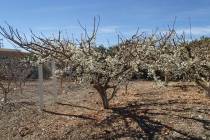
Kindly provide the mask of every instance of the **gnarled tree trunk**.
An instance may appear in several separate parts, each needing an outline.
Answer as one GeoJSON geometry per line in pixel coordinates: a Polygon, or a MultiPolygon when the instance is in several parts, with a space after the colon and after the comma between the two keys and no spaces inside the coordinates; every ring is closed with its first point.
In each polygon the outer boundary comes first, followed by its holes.
{"type": "Polygon", "coordinates": [[[96,83],[93,87],[97,90],[102,100],[102,102],[104,109],[109,109],[109,101],[107,96],[107,92],[105,91],[108,89],[100,85],[96,85],[96,83]]]}
{"type": "Polygon", "coordinates": [[[197,79],[196,80],[196,84],[205,90],[208,96],[210,96],[210,83],[205,81],[201,81],[197,79]]]}

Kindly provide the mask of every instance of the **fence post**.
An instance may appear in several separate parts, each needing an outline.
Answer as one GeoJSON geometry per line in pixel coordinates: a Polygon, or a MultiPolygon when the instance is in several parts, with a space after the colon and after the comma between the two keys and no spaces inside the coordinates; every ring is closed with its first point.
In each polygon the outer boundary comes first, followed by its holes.
{"type": "Polygon", "coordinates": [[[55,75],[56,67],[54,59],[52,62],[52,71],[53,85],[53,91],[54,99],[54,103],[58,102],[57,101],[57,93],[58,91],[57,86],[57,82],[56,73],[55,75]]]}
{"type": "Polygon", "coordinates": [[[44,106],[43,99],[43,94],[44,90],[43,83],[43,68],[42,64],[39,64],[38,67],[38,73],[39,81],[38,88],[39,102],[39,107],[40,111],[42,111],[44,106]]]}

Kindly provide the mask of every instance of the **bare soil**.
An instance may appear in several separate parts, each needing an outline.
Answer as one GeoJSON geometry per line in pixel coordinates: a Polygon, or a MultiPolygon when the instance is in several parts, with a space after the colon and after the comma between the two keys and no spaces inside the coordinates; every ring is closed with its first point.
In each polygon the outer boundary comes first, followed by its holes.
{"type": "Polygon", "coordinates": [[[107,110],[103,110],[100,99],[97,92],[89,86],[79,86],[73,83],[65,83],[63,94],[59,94],[57,103],[53,103],[52,89],[53,90],[51,81],[45,81],[45,91],[44,100],[45,104],[44,111],[40,112],[38,109],[37,82],[28,82],[24,87],[24,93],[22,94],[17,90],[9,95],[10,100],[9,103],[0,105],[0,140],[7,140],[64,140],[69,139],[73,140],[104,139],[134,140],[139,139],[151,140],[155,139],[160,140],[169,139],[196,139],[201,140],[203,139],[210,140],[210,100],[201,90],[194,86],[173,86],[177,84],[174,83],[166,88],[161,88],[157,86],[152,82],[144,81],[133,81],[129,83],[127,94],[124,86],[121,87],[116,96],[110,103],[111,109],[107,110]]]}

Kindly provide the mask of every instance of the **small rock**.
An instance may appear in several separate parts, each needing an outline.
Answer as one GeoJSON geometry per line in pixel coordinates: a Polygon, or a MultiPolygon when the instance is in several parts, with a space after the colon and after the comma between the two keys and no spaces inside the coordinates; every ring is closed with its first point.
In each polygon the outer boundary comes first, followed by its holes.
{"type": "Polygon", "coordinates": [[[200,119],[203,119],[203,116],[202,115],[198,115],[199,120],[200,119]]]}
{"type": "Polygon", "coordinates": [[[19,133],[21,137],[23,137],[32,132],[30,130],[28,127],[22,127],[20,128],[19,129],[19,133]]]}

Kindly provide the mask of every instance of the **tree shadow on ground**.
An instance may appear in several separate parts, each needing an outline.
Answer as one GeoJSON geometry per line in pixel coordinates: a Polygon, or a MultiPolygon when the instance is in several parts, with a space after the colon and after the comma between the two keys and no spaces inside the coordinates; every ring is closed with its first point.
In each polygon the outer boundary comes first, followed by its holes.
{"type": "Polygon", "coordinates": [[[80,115],[68,114],[56,112],[44,109],[43,112],[54,115],[65,116],[69,117],[73,117],[81,119],[91,120],[95,121],[95,119],[91,117],[84,115],[80,115]]]}
{"type": "Polygon", "coordinates": [[[68,106],[73,107],[85,109],[93,111],[97,111],[98,110],[94,109],[84,106],[76,105],[68,103],[65,103],[57,102],[58,105],[68,106]]]}
{"type": "Polygon", "coordinates": [[[191,117],[179,116],[180,118],[193,120],[197,122],[199,122],[203,124],[203,128],[207,129],[205,130],[210,130],[210,120],[201,119],[193,117],[191,117]]]}
{"type": "MultiPolygon", "coordinates": [[[[166,124],[164,124],[149,117],[150,113],[146,111],[142,112],[137,112],[142,109],[138,108],[143,105],[142,104],[138,105],[138,104],[134,105],[130,105],[123,107],[112,108],[113,113],[105,119],[101,121],[98,125],[102,128],[108,128],[103,133],[94,135],[93,138],[96,139],[115,139],[124,138],[141,139],[145,139],[149,140],[160,139],[163,137],[169,139],[185,139],[198,140],[202,140],[203,138],[190,134],[181,130],[176,129],[166,124]],[[179,135],[174,136],[170,136],[166,133],[173,132],[179,135]],[[131,127],[131,122],[132,121],[133,123],[137,124],[137,128],[133,127],[131,127]],[[116,128],[116,123],[119,123],[120,121],[124,123],[117,127],[116,128]],[[129,118],[131,121],[129,121],[128,122],[129,118]]],[[[164,113],[153,113],[153,115],[169,115],[168,112],[164,113]]],[[[207,120],[199,120],[193,119],[196,121],[198,121],[204,123],[204,124],[209,123],[207,120]]],[[[163,103],[159,104],[153,104],[153,106],[156,105],[168,105],[168,103],[163,104],[163,103]]],[[[187,119],[191,119],[193,118],[184,118],[187,119]]]]}

